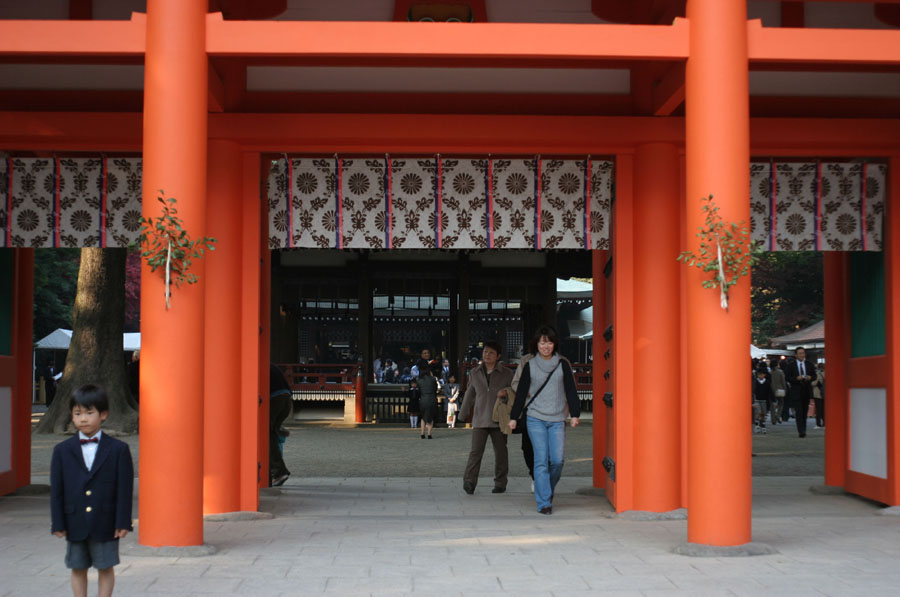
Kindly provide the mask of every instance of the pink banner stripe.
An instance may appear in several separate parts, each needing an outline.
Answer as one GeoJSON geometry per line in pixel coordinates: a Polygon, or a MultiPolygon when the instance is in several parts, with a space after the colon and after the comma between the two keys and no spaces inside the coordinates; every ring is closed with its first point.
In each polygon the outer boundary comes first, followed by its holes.
{"type": "Polygon", "coordinates": [[[392,238],[392,160],[387,156],[386,167],[387,186],[386,190],[387,212],[386,230],[387,232],[387,246],[389,249],[393,249],[392,238]]]}
{"type": "Polygon", "coordinates": [[[443,248],[442,227],[442,179],[443,175],[442,170],[442,159],[439,153],[436,157],[437,173],[436,179],[437,199],[437,219],[436,224],[437,244],[437,248],[443,248]]]}
{"type": "Polygon", "coordinates": [[[288,203],[287,210],[287,221],[288,247],[291,248],[294,246],[293,241],[293,167],[291,158],[286,157],[287,193],[287,199],[288,203]]]}
{"type": "Polygon", "coordinates": [[[103,156],[101,166],[101,207],[100,242],[100,247],[107,247],[106,233],[108,214],[107,198],[108,192],[107,182],[108,164],[106,156],[103,156]]]}
{"type": "Polygon", "coordinates": [[[53,220],[54,224],[53,236],[54,240],[54,247],[60,247],[60,221],[62,214],[61,215],[60,194],[60,161],[58,157],[54,157],[54,207],[53,205],[54,216],[53,220]]]}
{"type": "Polygon", "coordinates": [[[591,216],[591,196],[592,174],[592,162],[589,155],[586,160],[585,185],[585,229],[584,233],[585,237],[585,248],[589,250],[592,248],[591,237],[591,224],[590,220],[591,216]]]}
{"type": "Polygon", "coordinates": [[[861,190],[860,209],[861,213],[860,222],[862,246],[864,251],[868,251],[868,245],[866,229],[867,201],[867,173],[868,163],[863,163],[861,175],[861,190]]]}
{"type": "Polygon", "coordinates": [[[542,222],[542,183],[542,159],[538,156],[536,163],[536,185],[535,224],[535,242],[537,250],[542,248],[542,236],[541,232],[542,222]]]}
{"type": "Polygon", "coordinates": [[[343,227],[342,204],[342,191],[343,169],[343,158],[337,158],[337,204],[337,249],[343,249],[343,227]]]}
{"type": "Polygon", "coordinates": [[[769,242],[770,250],[776,250],[777,226],[777,170],[774,161],[770,161],[770,236],[769,242]]]}
{"type": "Polygon", "coordinates": [[[488,193],[487,220],[488,234],[487,236],[488,248],[493,248],[494,236],[494,216],[493,218],[494,204],[493,177],[493,160],[490,156],[488,159],[488,193]]]}
{"type": "Polygon", "coordinates": [[[12,225],[13,193],[13,159],[8,157],[7,196],[7,207],[6,212],[7,216],[6,227],[6,241],[5,246],[10,248],[12,235],[11,232],[12,225]]]}

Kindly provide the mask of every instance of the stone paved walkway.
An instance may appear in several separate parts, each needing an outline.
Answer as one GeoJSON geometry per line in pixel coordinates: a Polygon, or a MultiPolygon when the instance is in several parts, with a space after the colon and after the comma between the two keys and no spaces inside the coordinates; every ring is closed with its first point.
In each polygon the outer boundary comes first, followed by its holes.
{"type": "MultiPolygon", "coordinates": [[[[755,479],[754,539],[777,547],[779,554],[749,558],[698,559],[672,554],[670,550],[686,538],[685,521],[637,522],[615,518],[604,498],[575,493],[590,484],[586,477],[564,477],[559,487],[553,517],[537,515],[526,478],[513,478],[508,493],[495,496],[481,486],[474,496],[464,495],[456,478],[338,478],[291,479],[278,496],[262,496],[262,510],[275,514],[272,520],[205,523],[206,541],[219,549],[216,555],[198,558],[125,557],[117,570],[117,595],[300,595],[324,593],[343,595],[570,595],[675,596],[679,595],[896,596],[900,582],[900,517],[877,516],[880,506],[848,495],[814,496],[807,487],[820,481],[815,477],[769,477],[755,479]]],[[[48,496],[0,498],[0,595],[69,595],[68,571],[63,566],[64,543],[48,533],[48,496]]]]}

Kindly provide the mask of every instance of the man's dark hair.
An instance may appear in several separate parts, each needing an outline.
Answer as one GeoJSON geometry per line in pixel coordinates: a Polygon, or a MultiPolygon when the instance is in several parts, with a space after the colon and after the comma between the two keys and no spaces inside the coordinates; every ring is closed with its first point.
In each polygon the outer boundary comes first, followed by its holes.
{"type": "Polygon", "coordinates": [[[795,351],[794,349],[795,355],[797,354],[799,350],[803,350],[806,351],[805,347],[801,346],[797,346],[799,347],[795,347],[795,351]]]}
{"type": "Polygon", "coordinates": [[[528,350],[530,354],[537,355],[538,353],[538,344],[542,337],[546,337],[554,346],[553,351],[554,353],[558,352],[559,346],[559,340],[557,332],[553,326],[547,325],[543,325],[538,328],[535,333],[529,344],[528,350]]]}
{"type": "Polygon", "coordinates": [[[499,342],[491,340],[484,342],[484,348],[489,348],[495,351],[498,355],[498,356],[502,355],[502,348],[499,342]]]}
{"type": "Polygon", "coordinates": [[[73,393],[69,401],[69,411],[73,410],[76,406],[80,406],[84,408],[95,408],[99,412],[109,412],[109,402],[108,397],[104,389],[100,386],[92,384],[88,384],[80,387],[73,393]]]}

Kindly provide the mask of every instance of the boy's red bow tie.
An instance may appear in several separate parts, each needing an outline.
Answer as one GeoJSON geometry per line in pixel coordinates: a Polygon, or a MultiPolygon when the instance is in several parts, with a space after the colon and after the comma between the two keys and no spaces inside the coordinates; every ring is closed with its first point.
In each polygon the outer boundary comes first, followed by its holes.
{"type": "Polygon", "coordinates": [[[86,439],[80,439],[80,444],[83,445],[89,443],[98,443],[99,441],[97,437],[92,437],[94,438],[86,439]]]}

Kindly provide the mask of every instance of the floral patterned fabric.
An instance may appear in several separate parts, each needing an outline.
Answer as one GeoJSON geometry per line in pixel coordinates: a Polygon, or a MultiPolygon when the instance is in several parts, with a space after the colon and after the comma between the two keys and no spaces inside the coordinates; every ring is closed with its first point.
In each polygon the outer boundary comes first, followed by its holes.
{"type": "Polygon", "coordinates": [[[753,162],[751,166],[751,232],[753,240],[760,243],[766,250],[781,251],[837,250],[851,251],[883,250],[883,222],[887,166],[881,163],[753,162]]]}
{"type": "Polygon", "coordinates": [[[139,242],[141,224],[142,194],[142,158],[114,158],[110,157],[105,159],[106,183],[104,202],[106,225],[104,246],[125,247],[139,242]]]}
{"type": "Polygon", "coordinates": [[[610,160],[442,156],[396,156],[381,158],[302,158],[273,162],[267,182],[270,222],[269,247],[422,249],[429,248],[462,249],[506,248],[511,249],[609,249],[610,217],[613,189],[614,164],[610,160]],[[337,194],[334,181],[340,176],[341,217],[337,218],[334,209],[337,194]],[[294,179],[290,200],[285,182],[289,168],[294,179]],[[341,229],[340,244],[331,238],[336,226],[341,229]],[[535,205],[541,203],[541,218],[536,218],[535,205]],[[535,192],[540,168],[541,192],[535,192]],[[288,239],[287,228],[291,226],[295,233],[288,239]],[[535,232],[540,221],[541,235],[535,232]]]}
{"type": "MultiPolygon", "coordinates": [[[[266,180],[270,248],[517,249],[608,249],[615,169],[612,161],[592,158],[431,156],[357,157],[316,156],[273,160],[266,180]]],[[[142,159],[136,157],[39,158],[0,158],[0,246],[45,247],[129,246],[139,242],[142,190],[142,159]]],[[[882,250],[887,172],[887,164],[874,162],[754,161],[750,169],[751,234],[767,250],[882,250]]]]}

